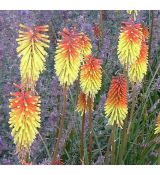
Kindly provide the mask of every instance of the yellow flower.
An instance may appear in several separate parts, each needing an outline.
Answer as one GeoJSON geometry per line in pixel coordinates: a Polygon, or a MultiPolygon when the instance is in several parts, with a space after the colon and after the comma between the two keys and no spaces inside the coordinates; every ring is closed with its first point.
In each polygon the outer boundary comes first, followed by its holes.
{"type": "MultiPolygon", "coordinates": [[[[87,97],[83,92],[80,92],[78,99],[77,108],[76,110],[81,113],[82,116],[84,114],[82,113],[89,111],[89,109],[87,97]]],[[[93,102],[92,100],[91,108],[93,108],[93,102]]]]}
{"type": "Polygon", "coordinates": [[[23,90],[20,86],[16,85],[19,89],[19,91],[11,94],[14,97],[10,99],[10,109],[11,109],[9,122],[10,126],[12,129],[11,135],[14,137],[14,143],[15,143],[17,147],[17,151],[20,151],[24,149],[28,149],[30,147],[34,140],[38,132],[37,128],[40,128],[40,97],[38,96],[34,96],[32,92],[33,91],[27,91],[23,90]]]}
{"type": "Polygon", "coordinates": [[[147,26],[145,26],[142,22],[142,31],[143,37],[143,41],[147,40],[149,37],[149,30],[147,26]]]}
{"type": "Polygon", "coordinates": [[[55,68],[56,74],[59,79],[61,85],[66,85],[68,86],[73,84],[76,79],[77,79],[80,66],[81,58],[82,57],[81,52],[81,43],[80,39],[79,34],[76,33],[75,30],[70,30],[70,31],[64,28],[63,31],[62,33],[61,31],[62,39],[58,41],[58,43],[55,58],[55,68]]]}
{"type": "Polygon", "coordinates": [[[30,86],[34,86],[36,81],[38,80],[40,74],[45,68],[44,64],[45,62],[45,58],[47,55],[47,53],[44,48],[48,48],[49,47],[48,43],[51,42],[48,40],[49,36],[41,33],[42,32],[48,31],[48,25],[43,26],[39,26],[33,27],[31,28],[24,25],[20,24],[21,29],[22,28],[19,32],[19,37],[17,40],[19,46],[17,47],[17,51],[20,58],[21,56],[20,70],[21,74],[22,84],[23,84],[29,87],[30,86]]]}
{"type": "Polygon", "coordinates": [[[92,54],[91,53],[92,46],[89,38],[88,37],[88,36],[83,33],[81,33],[80,36],[80,40],[81,44],[80,42],[81,47],[81,51],[84,58],[88,55],[92,54]]]}
{"type": "Polygon", "coordinates": [[[130,65],[134,63],[136,61],[138,56],[139,56],[141,47],[142,39],[142,29],[140,24],[135,24],[134,21],[131,20],[122,24],[125,26],[123,26],[119,37],[118,48],[118,56],[122,65],[130,65]]]}
{"type": "Polygon", "coordinates": [[[160,132],[160,114],[159,112],[157,119],[155,131],[155,134],[159,134],[160,132]]]}
{"type": "Polygon", "coordinates": [[[143,41],[141,48],[140,54],[135,63],[131,65],[131,68],[130,66],[128,75],[131,82],[141,82],[144,77],[144,74],[145,76],[147,72],[148,56],[148,47],[146,43],[144,42],[143,41]]]}
{"type": "Polygon", "coordinates": [[[124,76],[120,75],[121,76],[113,77],[110,88],[109,89],[108,96],[107,94],[107,99],[105,105],[105,109],[104,107],[106,117],[110,118],[109,119],[108,123],[111,125],[114,125],[115,122],[119,127],[122,127],[123,125],[123,120],[125,119],[128,112],[127,103],[127,85],[126,80],[124,76]]]}
{"type": "Polygon", "coordinates": [[[75,109],[79,112],[83,113],[82,114],[83,116],[83,114],[87,109],[87,102],[86,95],[82,92],[81,91],[78,98],[77,109],[75,109]]]}
{"type": "Polygon", "coordinates": [[[101,88],[102,76],[102,71],[101,62],[100,60],[95,58],[91,56],[88,56],[86,61],[84,65],[82,65],[80,75],[80,85],[83,93],[84,93],[88,96],[94,97],[100,89],[101,88]]]}

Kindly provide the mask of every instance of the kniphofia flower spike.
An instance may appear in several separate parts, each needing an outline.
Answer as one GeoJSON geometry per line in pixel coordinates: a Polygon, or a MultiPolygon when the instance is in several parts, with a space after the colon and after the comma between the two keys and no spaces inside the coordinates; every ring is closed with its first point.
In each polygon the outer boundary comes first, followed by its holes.
{"type": "Polygon", "coordinates": [[[108,96],[107,94],[107,99],[105,105],[105,109],[104,107],[106,117],[108,117],[109,118],[108,123],[111,125],[117,124],[120,128],[121,127],[123,126],[123,122],[126,117],[127,113],[128,113],[127,102],[127,83],[125,77],[122,75],[118,75],[120,76],[113,77],[112,82],[111,80],[111,85],[109,89],[108,96]]]}
{"type": "Polygon", "coordinates": [[[40,97],[35,95],[34,96],[32,91],[26,91],[21,87],[17,85],[14,85],[20,90],[17,92],[11,93],[11,97],[12,95],[14,97],[10,99],[10,109],[11,109],[9,121],[10,128],[12,128],[12,130],[11,135],[12,135],[14,139],[14,143],[16,144],[18,152],[24,149],[29,149],[35,138],[38,131],[37,129],[40,128],[40,97]]]}
{"type": "Polygon", "coordinates": [[[101,88],[102,78],[102,73],[101,60],[93,57],[94,56],[89,55],[88,57],[87,55],[87,59],[84,65],[82,65],[80,75],[80,85],[83,93],[87,94],[86,95],[94,98],[94,97],[100,89],[101,88]]]}
{"type": "Polygon", "coordinates": [[[129,73],[128,71],[129,80],[132,82],[136,82],[134,83],[142,82],[143,79],[147,72],[148,58],[148,46],[145,41],[144,43],[143,41],[141,48],[140,54],[135,63],[131,65],[130,69],[129,67],[129,73]]]}
{"type": "Polygon", "coordinates": [[[19,36],[17,40],[19,47],[18,45],[17,50],[19,57],[21,57],[20,69],[21,77],[22,84],[29,87],[30,86],[34,86],[36,81],[37,81],[41,72],[45,69],[45,64],[44,66],[45,60],[46,55],[47,57],[47,53],[44,48],[48,48],[49,46],[49,36],[41,33],[42,32],[47,32],[49,27],[48,25],[32,27],[28,27],[22,24],[20,24],[21,29],[19,31],[19,36]]]}
{"type": "Polygon", "coordinates": [[[128,65],[126,66],[133,64],[137,59],[140,53],[141,46],[142,40],[142,29],[141,24],[137,24],[132,20],[127,21],[129,22],[124,22],[123,24],[119,38],[118,47],[118,56],[120,61],[122,65],[128,65]]]}
{"type": "MultiPolygon", "coordinates": [[[[77,109],[76,110],[81,113],[82,116],[84,112],[88,112],[89,110],[88,102],[87,97],[83,92],[80,92],[79,96],[78,97],[77,109]]],[[[93,101],[91,105],[92,107],[93,109],[93,101]]]]}
{"type": "Polygon", "coordinates": [[[146,40],[148,39],[149,33],[148,28],[142,24],[142,43],[140,53],[136,61],[129,67],[128,71],[128,75],[131,82],[136,82],[134,83],[142,82],[143,79],[147,72],[148,58],[148,46],[146,40]]]}
{"type": "Polygon", "coordinates": [[[87,102],[86,95],[82,92],[81,91],[78,97],[77,110],[79,112],[83,115],[83,114],[87,109],[87,102]]]}
{"type": "Polygon", "coordinates": [[[80,39],[81,43],[80,42],[81,47],[81,51],[82,55],[84,58],[85,60],[85,57],[91,54],[91,51],[92,47],[91,42],[88,36],[83,33],[80,33],[79,37],[80,35],[80,39]]]}
{"type": "Polygon", "coordinates": [[[80,66],[81,58],[82,58],[81,51],[81,41],[78,33],[73,29],[69,30],[65,28],[64,27],[63,32],[60,33],[62,37],[62,39],[58,41],[58,44],[56,50],[55,62],[55,66],[56,74],[59,79],[61,85],[68,85],[66,86],[72,85],[75,80],[77,79],[80,66]]]}

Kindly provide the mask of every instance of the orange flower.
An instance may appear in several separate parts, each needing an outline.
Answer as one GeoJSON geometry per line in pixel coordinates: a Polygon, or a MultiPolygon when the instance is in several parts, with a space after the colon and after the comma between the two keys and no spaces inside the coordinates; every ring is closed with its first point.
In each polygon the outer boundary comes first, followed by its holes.
{"type": "Polygon", "coordinates": [[[45,58],[47,55],[47,53],[44,48],[48,48],[49,47],[48,43],[51,42],[47,39],[50,37],[39,32],[43,32],[48,31],[48,25],[42,26],[38,26],[30,28],[22,24],[20,24],[21,29],[22,28],[19,32],[19,37],[17,40],[19,46],[17,47],[17,51],[19,55],[19,57],[21,57],[20,69],[22,81],[22,84],[29,86],[34,86],[35,83],[38,79],[40,74],[45,68],[44,64],[45,62],[45,58]]]}
{"type": "Polygon", "coordinates": [[[144,41],[145,40],[149,38],[149,33],[148,26],[147,28],[144,24],[140,25],[142,26],[142,32],[144,41]]]}
{"type": "MultiPolygon", "coordinates": [[[[79,113],[80,111],[82,116],[83,114],[83,113],[88,111],[89,109],[87,101],[87,99],[86,95],[82,92],[81,91],[78,98],[77,109],[76,109],[79,113]]],[[[92,107],[93,109],[93,100],[91,105],[92,107]]]]}
{"type": "Polygon", "coordinates": [[[81,50],[83,57],[87,57],[86,56],[91,54],[92,45],[91,44],[90,40],[87,35],[86,35],[83,33],[82,33],[78,36],[80,36],[80,40],[81,50]]]}
{"type": "Polygon", "coordinates": [[[131,82],[141,82],[144,77],[144,76],[147,72],[148,56],[148,46],[145,41],[144,43],[143,41],[141,48],[140,54],[135,63],[131,65],[130,69],[129,67],[129,71],[128,75],[131,82]]]}
{"type": "Polygon", "coordinates": [[[75,32],[75,30],[68,30],[65,28],[64,27],[63,32],[60,33],[62,37],[62,39],[58,41],[58,42],[55,59],[55,66],[56,74],[58,77],[61,85],[72,85],[75,80],[77,79],[80,66],[81,58],[82,58],[81,51],[81,41],[78,33],[75,32]]]}
{"type": "Polygon", "coordinates": [[[120,36],[119,35],[118,50],[118,56],[120,60],[121,64],[126,65],[130,65],[134,63],[139,55],[141,47],[142,37],[142,28],[140,24],[135,24],[134,21],[130,20],[131,21],[125,22],[124,21],[123,25],[120,36]]]}
{"type": "Polygon", "coordinates": [[[14,138],[14,142],[17,146],[17,150],[18,152],[25,149],[29,149],[29,148],[33,142],[38,132],[37,128],[41,127],[40,126],[40,101],[40,97],[38,96],[34,96],[32,91],[26,91],[21,87],[17,85],[14,85],[20,90],[17,92],[12,93],[10,94],[14,97],[11,99],[10,100],[10,107],[11,109],[9,122],[10,126],[12,129],[12,133],[11,133],[14,138]]]}
{"type": "Polygon", "coordinates": [[[83,113],[87,110],[86,106],[87,108],[87,102],[86,95],[82,92],[80,92],[78,99],[77,107],[77,111],[82,113],[83,116],[83,113]]]}
{"type": "Polygon", "coordinates": [[[101,60],[95,58],[90,55],[91,56],[88,56],[86,61],[84,65],[83,64],[81,68],[80,79],[80,85],[83,93],[84,93],[88,96],[94,97],[97,93],[99,89],[100,90],[102,78],[102,73],[101,60]]]}
{"type": "Polygon", "coordinates": [[[127,103],[127,85],[125,77],[122,75],[114,77],[113,78],[109,90],[107,98],[105,105],[105,113],[108,118],[109,116],[109,121],[107,122],[111,125],[113,125],[115,123],[120,127],[122,127],[123,123],[124,118],[125,119],[128,112],[127,103]]]}

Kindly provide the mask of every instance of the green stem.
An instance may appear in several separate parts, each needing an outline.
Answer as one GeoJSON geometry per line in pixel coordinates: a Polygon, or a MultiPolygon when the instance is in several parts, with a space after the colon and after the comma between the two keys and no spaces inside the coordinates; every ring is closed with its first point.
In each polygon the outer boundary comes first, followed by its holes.
{"type": "Polygon", "coordinates": [[[53,36],[52,34],[53,43],[55,43],[56,44],[58,39],[55,29],[54,25],[55,27],[54,22],[54,20],[52,18],[51,22],[50,27],[51,25],[51,29],[53,36]]]}
{"type": "MultiPolygon", "coordinates": [[[[58,95],[57,98],[57,110],[59,114],[60,112],[60,95],[58,95]]],[[[56,133],[55,136],[57,139],[58,135],[58,129],[56,129],[56,133]]],[[[60,124],[60,120],[58,118],[57,125],[58,127],[60,124]]]]}
{"type": "Polygon", "coordinates": [[[116,158],[115,162],[116,166],[119,162],[120,146],[121,140],[122,139],[120,139],[122,131],[122,130],[118,128],[117,130],[116,128],[116,142],[118,143],[115,143],[119,146],[116,147],[116,158]]]}
{"type": "MultiPolygon", "coordinates": [[[[119,164],[123,164],[124,162],[123,163],[123,158],[125,150],[125,146],[127,142],[126,143],[127,135],[127,129],[128,121],[126,120],[128,120],[126,116],[126,119],[124,120],[124,124],[121,140],[120,151],[119,160],[119,164]]],[[[127,67],[123,69],[124,74],[127,82],[127,93],[129,88],[128,71],[128,66],[125,66],[127,67]]]]}
{"type": "MultiPolygon", "coordinates": [[[[151,59],[152,53],[152,48],[153,34],[153,26],[154,16],[154,12],[153,11],[149,11],[149,29],[150,33],[149,38],[149,45],[148,58],[151,59]]],[[[153,75],[150,64],[148,64],[149,72],[150,70],[152,77],[153,75]]]]}
{"type": "Polygon", "coordinates": [[[85,112],[84,110],[82,117],[82,128],[81,135],[80,148],[80,160],[82,165],[86,164],[84,162],[84,136],[85,122],[85,112]]]}
{"type": "Polygon", "coordinates": [[[113,129],[109,138],[107,146],[107,150],[105,154],[105,162],[107,166],[109,163],[109,151],[111,146],[112,136],[112,135],[113,129]]]}
{"type": "Polygon", "coordinates": [[[122,145],[122,149],[120,155],[120,164],[122,164],[125,162],[123,161],[124,153],[125,151],[127,146],[128,140],[129,135],[130,131],[133,118],[133,116],[136,104],[136,86],[134,86],[133,89],[132,99],[132,103],[130,115],[128,127],[127,129],[127,122],[125,122],[125,127],[123,131],[123,136],[124,134],[122,145]]]}
{"type": "Polygon", "coordinates": [[[54,151],[52,159],[52,163],[53,165],[55,161],[56,161],[58,153],[59,147],[60,142],[63,130],[64,124],[64,118],[66,114],[66,110],[67,96],[67,87],[65,84],[64,88],[63,93],[64,91],[63,97],[64,95],[63,106],[63,112],[61,116],[60,123],[59,131],[58,132],[58,136],[54,151]]]}
{"type": "Polygon", "coordinates": [[[78,102],[78,95],[80,92],[80,88],[79,84],[80,80],[80,77],[78,75],[78,79],[75,84],[76,84],[76,89],[75,87],[76,91],[75,104],[79,103],[78,102]]]}
{"type": "MultiPolygon", "coordinates": [[[[136,104],[136,85],[134,85],[133,88],[132,101],[132,103],[130,115],[129,123],[127,131],[127,134],[128,136],[131,128],[131,124],[133,119],[133,116],[136,104]]],[[[128,140],[128,137],[127,138],[128,140]]]]}
{"type": "Polygon", "coordinates": [[[125,148],[125,141],[127,137],[127,122],[128,124],[127,119],[125,119],[124,124],[122,135],[121,140],[120,152],[119,159],[119,163],[120,165],[124,164],[123,159],[125,148]]]}
{"type": "Polygon", "coordinates": [[[112,151],[111,164],[114,165],[115,163],[115,133],[116,127],[114,123],[112,130],[111,143],[112,147],[112,151]]]}
{"type": "Polygon", "coordinates": [[[40,133],[38,131],[38,134],[46,150],[46,152],[50,160],[51,160],[51,156],[49,152],[48,148],[42,137],[40,133]]]}
{"type": "Polygon", "coordinates": [[[152,53],[151,52],[152,48],[151,50],[152,46],[153,36],[153,24],[154,16],[154,12],[152,11],[150,12],[149,10],[149,15],[151,19],[150,22],[151,20],[150,27],[150,32],[149,45],[149,54],[148,55],[150,59],[152,53]],[[150,13],[151,13],[151,14],[150,15],[150,13]]]}
{"type": "Polygon", "coordinates": [[[151,87],[153,80],[154,82],[155,77],[157,74],[159,70],[160,66],[160,63],[157,67],[157,69],[156,69],[154,74],[150,82],[150,84],[149,84],[145,94],[144,97],[146,97],[143,105],[142,111],[140,117],[141,117],[145,109],[148,98],[150,93],[148,92],[151,91],[150,87],[151,87]]]}

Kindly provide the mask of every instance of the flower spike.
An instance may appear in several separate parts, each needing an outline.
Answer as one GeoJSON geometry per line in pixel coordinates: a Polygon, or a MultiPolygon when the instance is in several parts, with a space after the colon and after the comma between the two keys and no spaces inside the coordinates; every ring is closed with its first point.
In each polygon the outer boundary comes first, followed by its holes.
{"type": "Polygon", "coordinates": [[[84,65],[83,64],[81,68],[80,79],[80,84],[82,91],[83,92],[88,96],[94,97],[100,89],[101,87],[102,77],[102,73],[101,60],[95,58],[90,55],[91,56],[87,56],[87,59],[84,65]]]}
{"type": "Polygon", "coordinates": [[[11,93],[11,96],[14,97],[10,99],[10,109],[11,109],[9,122],[10,126],[12,129],[11,135],[14,137],[14,143],[15,143],[17,147],[17,151],[19,152],[25,149],[28,150],[33,142],[38,132],[37,128],[40,128],[40,97],[38,96],[33,95],[33,92],[31,91],[26,91],[21,87],[18,85],[15,86],[20,89],[19,90],[18,92],[11,93]]]}
{"type": "Polygon", "coordinates": [[[78,97],[77,110],[76,108],[77,111],[82,113],[82,116],[83,114],[87,109],[87,102],[86,95],[82,92],[81,91],[78,97]]]}
{"type": "Polygon", "coordinates": [[[131,20],[127,22],[124,22],[122,28],[121,33],[119,37],[118,48],[118,56],[122,65],[130,65],[134,63],[139,55],[141,47],[142,39],[142,28],[140,24],[135,24],[134,21],[131,20]]]}
{"type": "Polygon", "coordinates": [[[143,41],[144,41],[148,39],[149,37],[149,30],[147,26],[145,26],[142,22],[142,29],[143,39],[142,37],[143,41]]]}
{"type": "Polygon", "coordinates": [[[105,114],[109,119],[108,123],[111,125],[114,125],[115,122],[119,127],[122,127],[123,125],[123,120],[125,119],[128,112],[127,103],[127,83],[125,77],[122,75],[118,75],[120,76],[113,77],[112,81],[111,82],[111,86],[110,86],[107,98],[105,105],[105,114]]]}
{"type": "Polygon", "coordinates": [[[66,86],[72,85],[75,80],[77,79],[80,66],[81,58],[81,43],[80,38],[78,33],[76,33],[74,29],[70,30],[69,30],[65,28],[64,27],[63,32],[60,33],[62,37],[62,39],[58,41],[58,42],[55,59],[55,66],[56,74],[59,79],[61,85],[68,85],[66,86]]]}
{"type": "Polygon", "coordinates": [[[129,69],[128,76],[129,76],[129,80],[132,82],[141,82],[146,74],[147,73],[148,55],[148,45],[144,42],[143,41],[141,48],[140,54],[135,63],[132,65],[131,66],[129,69]]]}
{"type": "Polygon", "coordinates": [[[80,34],[80,38],[81,44],[80,43],[81,47],[81,51],[84,58],[89,55],[91,54],[92,45],[91,44],[90,40],[87,35],[86,35],[83,33],[80,34]]]}
{"type": "MultiPolygon", "coordinates": [[[[77,109],[76,110],[81,113],[82,116],[84,112],[88,112],[89,110],[88,104],[87,101],[88,101],[86,95],[82,92],[81,91],[78,98],[77,109]]],[[[93,109],[93,100],[91,105],[92,107],[93,109]]]]}
{"type": "Polygon", "coordinates": [[[48,30],[48,25],[31,27],[26,26],[22,24],[20,24],[21,31],[20,29],[19,34],[19,36],[17,40],[18,45],[20,45],[17,48],[18,56],[21,57],[20,70],[21,74],[22,84],[26,85],[26,87],[33,86],[35,85],[35,83],[38,79],[40,74],[45,68],[44,64],[45,62],[45,58],[47,55],[47,53],[44,48],[48,48],[49,46],[49,36],[41,33],[42,32],[47,32],[48,30]]]}

